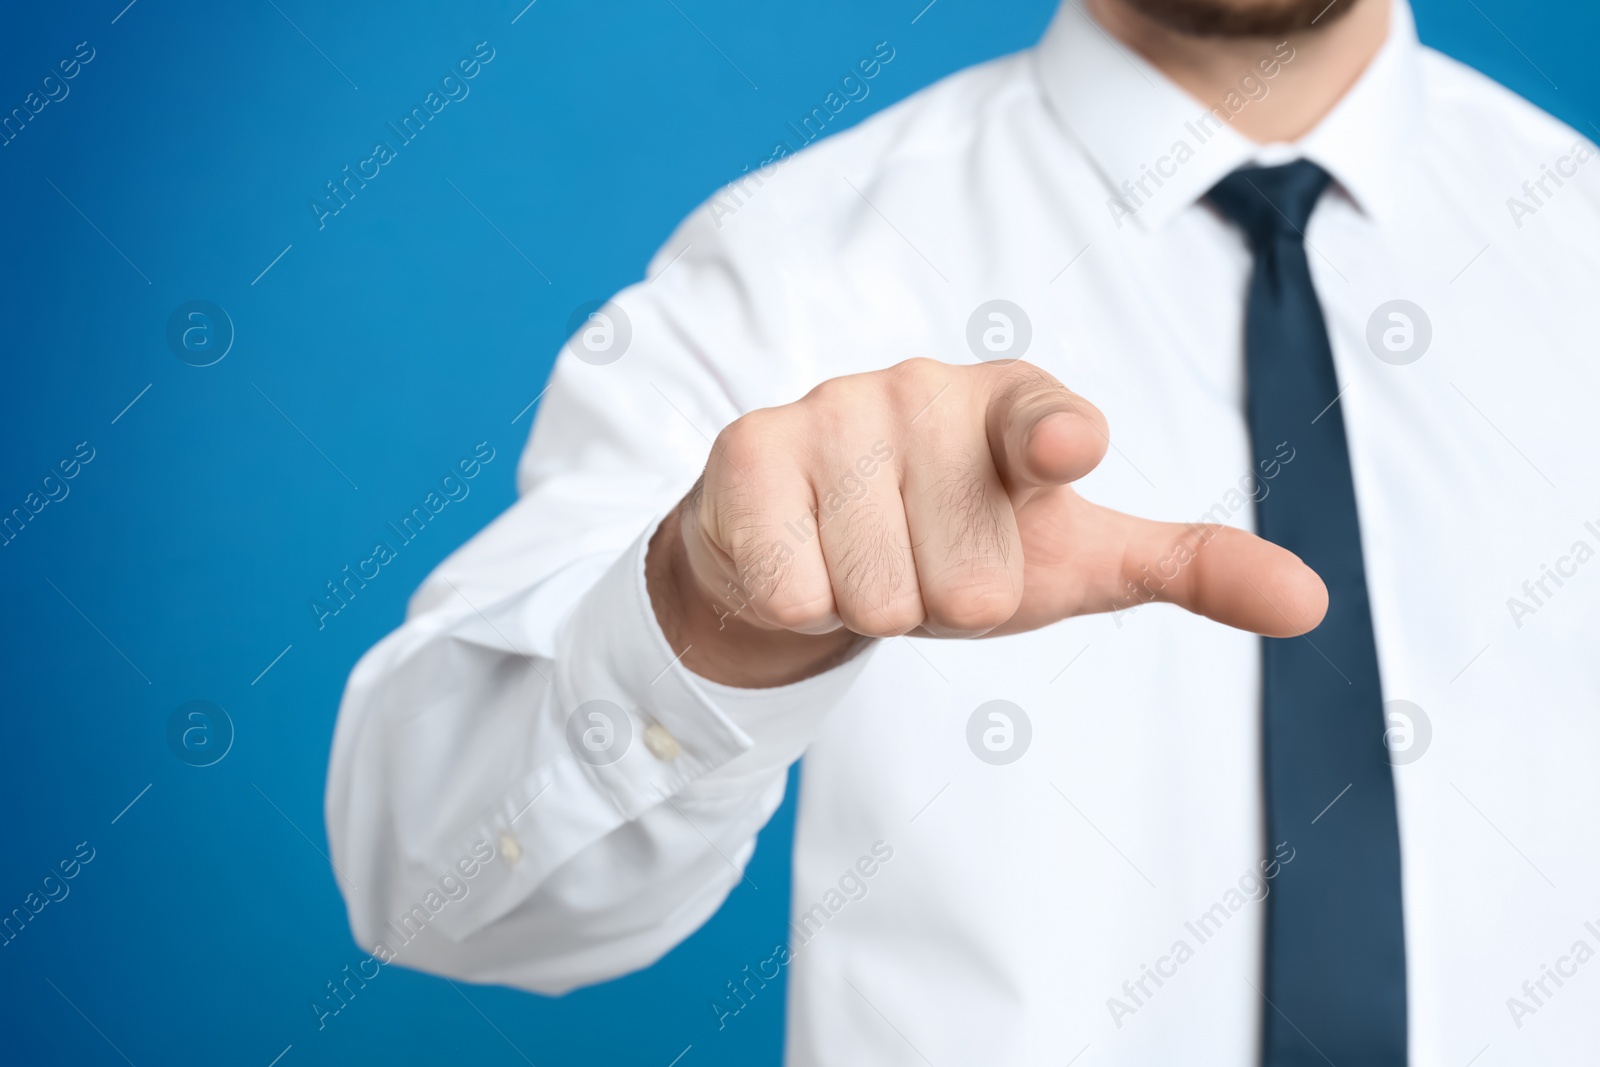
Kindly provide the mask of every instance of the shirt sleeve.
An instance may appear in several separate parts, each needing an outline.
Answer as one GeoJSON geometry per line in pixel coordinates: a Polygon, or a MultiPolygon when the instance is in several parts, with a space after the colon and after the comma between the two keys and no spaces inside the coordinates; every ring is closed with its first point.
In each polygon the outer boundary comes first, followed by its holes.
{"type": "Polygon", "coordinates": [[[792,686],[746,691],[710,683],[686,669],[658,626],[644,583],[644,554],[656,523],[693,484],[720,427],[752,407],[795,399],[809,387],[805,358],[778,350],[791,300],[765,256],[736,248],[702,210],[683,226],[652,263],[652,279],[622,292],[602,310],[621,355],[568,345],[560,355],[518,472],[519,500],[439,567],[412,598],[405,624],[364,655],[349,678],[335,733],[325,802],[332,858],[357,940],[380,959],[447,975],[556,993],[645,967],[699,927],[741,879],[758,831],[782,800],[786,774],[859,672],[866,655],[792,686]]]}

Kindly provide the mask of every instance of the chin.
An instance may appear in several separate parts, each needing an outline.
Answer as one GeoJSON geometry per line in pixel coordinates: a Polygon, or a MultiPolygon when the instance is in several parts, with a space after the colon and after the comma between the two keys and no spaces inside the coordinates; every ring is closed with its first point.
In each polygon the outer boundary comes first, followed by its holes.
{"type": "Polygon", "coordinates": [[[1329,24],[1354,6],[1358,0],[1208,0],[1116,0],[1163,27],[1186,35],[1224,37],[1270,37],[1329,24]]]}

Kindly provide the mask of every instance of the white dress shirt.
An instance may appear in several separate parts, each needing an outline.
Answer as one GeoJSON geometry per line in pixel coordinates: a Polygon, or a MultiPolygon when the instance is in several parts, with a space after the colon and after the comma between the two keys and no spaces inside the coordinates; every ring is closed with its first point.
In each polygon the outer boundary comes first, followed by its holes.
{"type": "Polygon", "coordinates": [[[795,843],[791,948],[756,969],[789,968],[788,1063],[903,1065],[1252,1063],[1259,1040],[1263,886],[1340,811],[1336,796],[1273,843],[1262,839],[1258,639],[1162,605],[1065,621],[1026,635],[979,641],[882,640],[842,667],[788,688],[736,691],[688,672],[657,626],[642,579],[646,537],[700,473],[716,431],[747,410],[792,402],[822,380],[922,356],[955,363],[1020,354],[1091,399],[1109,416],[1114,448],[1078,489],[1091,500],[1151,518],[1252,524],[1250,497],[1272,489],[1254,470],[1243,412],[1242,314],[1250,256],[1240,236],[1200,198],[1237,165],[1309,157],[1334,176],[1305,233],[1343,392],[1329,399],[1347,423],[1385,701],[1391,704],[1403,870],[1412,1065],[1593,1062],[1600,1026],[1600,429],[1595,297],[1600,279],[1600,162],[1580,135],[1475,72],[1418,44],[1409,9],[1397,0],[1388,43],[1335,110],[1296,145],[1254,146],[1221,117],[1254,103],[1294,59],[1291,39],[1213,114],[1066,5],[1038,47],[964,71],[721,192],[686,221],[635,284],[561,354],[519,470],[520,500],[424,582],[402,627],[366,654],[351,676],[337,728],[326,804],[329,834],[357,939],[408,967],[553,993],[646,967],[704,923],[736,884],[796,758],[806,755],[795,843]],[[592,700],[626,709],[622,723],[589,718],[592,700]],[[584,729],[609,756],[579,759],[584,729]]]}

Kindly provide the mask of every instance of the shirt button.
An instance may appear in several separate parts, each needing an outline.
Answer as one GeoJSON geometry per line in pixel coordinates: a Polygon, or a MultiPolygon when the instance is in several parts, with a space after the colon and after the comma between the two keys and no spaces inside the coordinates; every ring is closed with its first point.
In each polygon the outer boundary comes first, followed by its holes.
{"type": "Polygon", "coordinates": [[[647,749],[660,761],[670,761],[676,758],[681,750],[679,742],[666,728],[659,724],[652,724],[644,730],[643,738],[647,749]]]}
{"type": "Polygon", "coordinates": [[[518,840],[509,834],[502,834],[499,840],[501,853],[508,864],[514,866],[518,863],[522,855],[522,850],[518,840]]]}

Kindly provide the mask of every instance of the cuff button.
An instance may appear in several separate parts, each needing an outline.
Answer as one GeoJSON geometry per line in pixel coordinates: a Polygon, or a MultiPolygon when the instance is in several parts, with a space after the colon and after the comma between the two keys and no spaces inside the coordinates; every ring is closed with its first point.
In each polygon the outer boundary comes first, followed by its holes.
{"type": "Polygon", "coordinates": [[[657,759],[665,762],[675,759],[680,753],[681,747],[677,739],[664,727],[657,723],[647,727],[643,734],[643,739],[647,748],[657,759]]]}
{"type": "Polygon", "coordinates": [[[509,865],[514,866],[518,863],[522,855],[522,849],[517,839],[508,833],[500,836],[499,842],[501,854],[509,865]]]}

